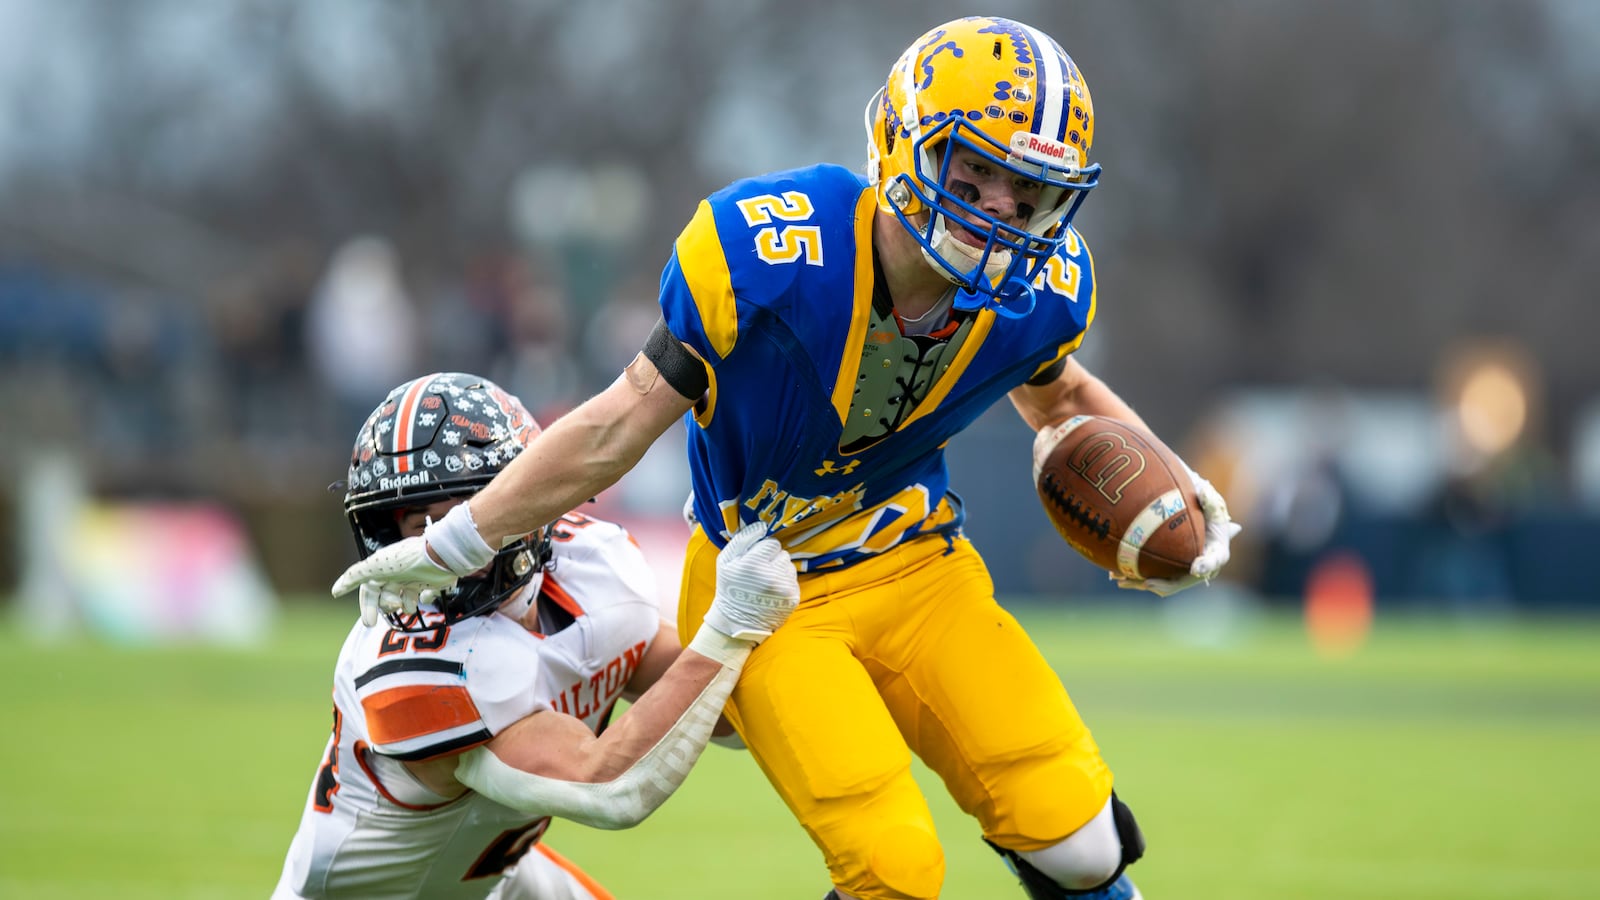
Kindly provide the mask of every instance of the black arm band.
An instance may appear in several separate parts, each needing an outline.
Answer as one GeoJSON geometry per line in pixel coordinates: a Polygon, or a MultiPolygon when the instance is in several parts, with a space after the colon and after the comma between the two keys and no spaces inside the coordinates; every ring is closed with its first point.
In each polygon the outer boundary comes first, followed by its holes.
{"type": "Polygon", "coordinates": [[[1067,357],[1063,356],[1047,368],[1027,380],[1026,384],[1037,387],[1048,385],[1059,377],[1064,369],[1067,357]]]}
{"type": "Polygon", "coordinates": [[[690,400],[699,400],[709,388],[709,380],[703,363],[672,335],[663,320],[658,320],[642,351],[643,355],[653,363],[662,376],[678,393],[690,400]]]}

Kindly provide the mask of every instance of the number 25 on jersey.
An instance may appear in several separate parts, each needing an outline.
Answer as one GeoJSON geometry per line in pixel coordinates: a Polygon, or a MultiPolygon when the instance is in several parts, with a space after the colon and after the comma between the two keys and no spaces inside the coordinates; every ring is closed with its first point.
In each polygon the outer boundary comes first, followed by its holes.
{"type": "MultiPolygon", "coordinates": [[[[823,266],[823,257],[820,226],[798,224],[773,224],[758,230],[755,235],[755,247],[758,258],[770,265],[793,263],[802,259],[809,265],[823,266]]],[[[768,194],[747,198],[736,202],[748,225],[752,227],[769,223],[776,219],[784,223],[804,222],[813,216],[814,208],[808,195],[797,191],[786,191],[780,195],[768,194]]]]}

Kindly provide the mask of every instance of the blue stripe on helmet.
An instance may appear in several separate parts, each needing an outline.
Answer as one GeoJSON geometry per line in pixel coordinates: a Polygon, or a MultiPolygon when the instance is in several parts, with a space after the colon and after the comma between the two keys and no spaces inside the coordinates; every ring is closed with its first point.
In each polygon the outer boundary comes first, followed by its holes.
{"type": "Polygon", "coordinates": [[[1068,62],[1069,58],[1063,49],[1052,38],[1051,47],[1055,57],[1055,64],[1059,67],[1062,92],[1063,109],[1058,129],[1055,137],[1057,141],[1065,142],[1068,129],[1072,119],[1071,110],[1072,80],[1068,62]]]}

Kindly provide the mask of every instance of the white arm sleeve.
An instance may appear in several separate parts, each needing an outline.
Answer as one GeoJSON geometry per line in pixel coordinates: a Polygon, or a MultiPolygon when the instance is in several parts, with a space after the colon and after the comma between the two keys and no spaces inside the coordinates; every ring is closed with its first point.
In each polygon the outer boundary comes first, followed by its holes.
{"type": "Polygon", "coordinates": [[[590,827],[612,830],[634,827],[658,808],[682,783],[707,742],[752,647],[749,642],[724,636],[703,626],[689,647],[723,666],[660,740],[626,771],[611,781],[601,783],[569,782],[525,772],[504,763],[485,746],[461,754],[455,774],[458,781],[492,800],[531,815],[548,815],[568,819],[590,827]]]}

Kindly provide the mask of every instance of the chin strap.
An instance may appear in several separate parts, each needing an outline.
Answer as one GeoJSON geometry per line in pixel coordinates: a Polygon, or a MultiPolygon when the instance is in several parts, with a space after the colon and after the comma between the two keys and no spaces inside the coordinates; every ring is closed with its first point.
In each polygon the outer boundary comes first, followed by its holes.
{"type": "Polygon", "coordinates": [[[1024,318],[1034,310],[1037,300],[1036,293],[1029,283],[1020,278],[1012,277],[1006,282],[1007,286],[1016,285],[1016,290],[1010,299],[1002,299],[1000,295],[989,296],[965,290],[957,290],[953,304],[955,310],[974,311],[986,308],[993,309],[997,315],[1010,319],[1024,318]]]}
{"type": "Polygon", "coordinates": [[[505,601],[499,608],[500,613],[520,622],[533,608],[539,596],[545,575],[545,571],[542,567],[515,596],[505,601]]]}

